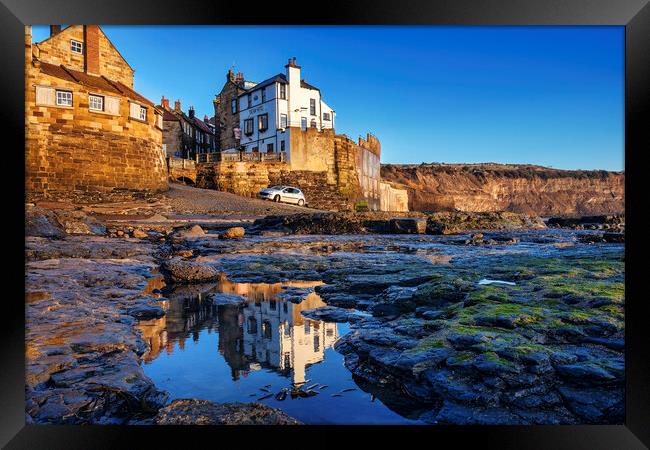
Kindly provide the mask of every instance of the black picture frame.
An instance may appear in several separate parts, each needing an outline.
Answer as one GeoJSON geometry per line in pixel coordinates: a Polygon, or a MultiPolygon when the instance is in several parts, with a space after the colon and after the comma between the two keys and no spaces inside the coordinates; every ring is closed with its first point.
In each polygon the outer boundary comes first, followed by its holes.
{"type": "Polygon", "coordinates": [[[349,2],[335,0],[322,4],[296,6],[274,3],[262,7],[236,2],[213,1],[131,0],[93,2],[80,0],[0,0],[0,26],[3,66],[0,72],[4,106],[0,111],[6,137],[15,137],[11,145],[7,143],[3,156],[7,170],[3,174],[6,216],[5,223],[11,228],[4,234],[9,252],[5,257],[5,279],[9,281],[3,304],[2,361],[0,372],[0,443],[7,448],[131,448],[135,446],[134,437],[144,438],[151,447],[180,438],[194,447],[202,437],[217,446],[226,435],[249,445],[258,439],[271,443],[301,437],[305,445],[329,441],[333,446],[345,442],[334,436],[341,431],[347,431],[345,440],[357,439],[367,445],[368,439],[382,440],[391,435],[408,445],[464,446],[527,449],[537,448],[616,449],[646,448],[650,443],[650,347],[646,336],[647,302],[643,295],[644,248],[637,244],[645,234],[641,217],[645,206],[641,194],[644,167],[642,159],[650,141],[647,111],[650,80],[650,7],[647,0],[496,0],[412,1],[368,0],[349,2]],[[480,25],[625,25],[625,62],[626,280],[626,417],[624,425],[455,427],[451,426],[412,427],[336,427],[326,430],[319,427],[218,428],[214,427],[128,427],[100,426],[25,426],[24,395],[24,307],[20,300],[24,287],[24,268],[14,261],[24,260],[24,241],[20,241],[24,203],[23,154],[19,149],[24,148],[24,24],[47,24],[52,23],[149,24],[308,24],[480,25]]]}

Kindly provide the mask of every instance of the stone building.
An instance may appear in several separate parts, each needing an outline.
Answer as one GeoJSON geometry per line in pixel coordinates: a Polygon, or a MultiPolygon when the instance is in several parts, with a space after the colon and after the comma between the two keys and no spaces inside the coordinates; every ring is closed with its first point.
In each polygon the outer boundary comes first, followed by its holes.
{"type": "Polygon", "coordinates": [[[181,101],[176,99],[173,110],[169,107],[169,99],[162,96],[160,108],[164,111],[163,116],[163,148],[167,157],[172,157],[196,160],[199,155],[214,153],[217,149],[218,144],[216,135],[213,127],[206,123],[207,115],[203,121],[196,116],[194,108],[190,107],[186,115],[181,109],[181,101]]]}
{"type": "Polygon", "coordinates": [[[219,150],[238,150],[240,145],[241,130],[239,125],[240,119],[239,113],[238,96],[254,85],[254,83],[245,80],[243,72],[235,74],[231,68],[226,75],[226,82],[222,88],[220,93],[216,95],[213,102],[215,113],[215,125],[219,143],[219,150]]]}
{"type": "Polygon", "coordinates": [[[26,149],[26,189],[28,198],[54,197],[73,195],[116,194],[133,191],[161,191],[167,189],[167,170],[162,149],[163,112],[150,101],[133,90],[133,69],[97,25],[71,25],[64,29],[54,24],[51,28],[50,37],[39,43],[32,44],[31,27],[26,27],[25,43],[26,149]]]}

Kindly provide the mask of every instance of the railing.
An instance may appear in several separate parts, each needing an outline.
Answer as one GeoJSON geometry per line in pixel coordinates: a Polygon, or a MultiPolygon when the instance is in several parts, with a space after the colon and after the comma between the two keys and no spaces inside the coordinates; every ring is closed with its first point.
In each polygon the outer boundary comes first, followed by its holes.
{"type": "Polygon", "coordinates": [[[197,154],[197,163],[222,162],[286,162],[286,152],[273,152],[269,153],[259,152],[246,152],[239,151],[235,152],[220,152],[201,154],[197,154]]]}

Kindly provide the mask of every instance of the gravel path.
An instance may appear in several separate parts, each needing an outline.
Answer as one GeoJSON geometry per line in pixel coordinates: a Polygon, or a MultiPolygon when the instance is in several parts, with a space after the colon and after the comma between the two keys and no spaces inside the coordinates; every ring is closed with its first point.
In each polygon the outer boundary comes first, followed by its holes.
{"type": "Polygon", "coordinates": [[[202,189],[174,183],[170,183],[170,190],[164,194],[164,202],[170,205],[173,214],[188,214],[211,215],[230,217],[256,217],[274,214],[286,214],[312,212],[319,211],[315,209],[282,203],[276,203],[253,198],[244,197],[230,193],[206,189],[202,189]]]}

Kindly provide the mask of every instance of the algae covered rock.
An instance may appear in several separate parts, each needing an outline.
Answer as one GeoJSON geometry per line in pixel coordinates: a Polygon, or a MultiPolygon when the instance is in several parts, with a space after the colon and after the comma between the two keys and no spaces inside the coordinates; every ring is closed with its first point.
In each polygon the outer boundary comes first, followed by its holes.
{"type": "Polygon", "coordinates": [[[159,411],[154,420],[157,425],[297,425],[302,424],[280,410],[258,403],[229,403],[219,404],[204,400],[190,399],[178,399],[159,411]]]}

